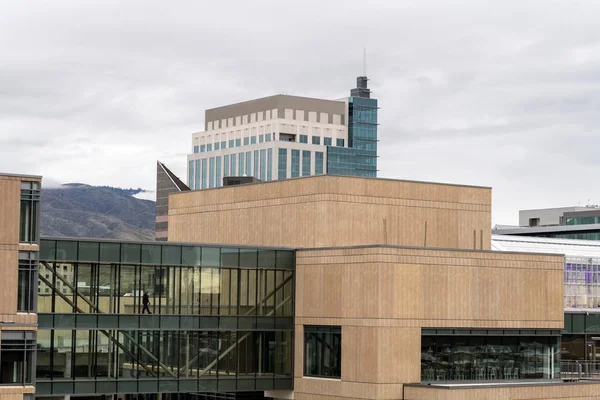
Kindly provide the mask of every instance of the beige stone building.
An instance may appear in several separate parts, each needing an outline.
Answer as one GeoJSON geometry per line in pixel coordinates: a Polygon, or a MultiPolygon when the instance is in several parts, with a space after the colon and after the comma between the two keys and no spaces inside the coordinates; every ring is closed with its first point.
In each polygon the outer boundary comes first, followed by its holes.
{"type": "Polygon", "coordinates": [[[39,201],[41,177],[4,174],[0,173],[0,269],[2,278],[0,282],[0,400],[19,400],[33,397],[35,378],[35,351],[37,318],[36,309],[37,268],[39,247],[39,201]]]}
{"type": "Polygon", "coordinates": [[[491,252],[491,188],[395,180],[346,177],[328,175],[175,194],[169,197],[169,241],[232,244],[253,246],[270,245],[296,247],[294,391],[270,391],[267,396],[290,399],[499,399],[596,398],[600,385],[562,383],[560,365],[560,331],[563,326],[563,279],[564,255],[491,252]]]}

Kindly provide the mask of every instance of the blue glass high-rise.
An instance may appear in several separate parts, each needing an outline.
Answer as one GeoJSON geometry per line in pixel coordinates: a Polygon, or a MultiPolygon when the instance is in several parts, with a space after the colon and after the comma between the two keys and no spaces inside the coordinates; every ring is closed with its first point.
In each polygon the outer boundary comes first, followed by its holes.
{"type": "Polygon", "coordinates": [[[377,177],[378,107],[377,99],[370,98],[370,90],[367,85],[368,80],[366,76],[357,77],[357,88],[351,90],[351,95],[348,99],[348,147],[327,146],[327,173],[331,174],[366,177],[377,177]]]}

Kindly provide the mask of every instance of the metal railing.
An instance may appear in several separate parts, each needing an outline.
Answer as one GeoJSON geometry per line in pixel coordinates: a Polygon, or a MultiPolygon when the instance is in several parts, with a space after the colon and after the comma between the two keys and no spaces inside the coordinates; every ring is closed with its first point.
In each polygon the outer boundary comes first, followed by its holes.
{"type": "Polygon", "coordinates": [[[585,379],[600,379],[600,361],[577,360],[573,361],[569,360],[561,360],[561,378],[564,380],[570,380],[575,381],[585,379]]]}

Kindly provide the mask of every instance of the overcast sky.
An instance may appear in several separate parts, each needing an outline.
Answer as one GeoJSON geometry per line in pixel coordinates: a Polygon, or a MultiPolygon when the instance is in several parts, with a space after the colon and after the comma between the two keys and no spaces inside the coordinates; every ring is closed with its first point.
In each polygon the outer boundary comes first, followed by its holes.
{"type": "Polygon", "coordinates": [[[505,0],[501,1],[347,0],[158,1],[0,0],[0,172],[43,174],[46,180],[154,189],[157,158],[185,179],[185,155],[191,151],[191,132],[203,130],[204,109],[283,92],[310,97],[339,98],[348,95],[362,69],[362,48],[367,46],[367,72],[374,95],[380,102],[380,177],[385,177],[493,186],[493,223],[517,223],[518,209],[600,203],[600,71],[600,1],[505,0]]]}

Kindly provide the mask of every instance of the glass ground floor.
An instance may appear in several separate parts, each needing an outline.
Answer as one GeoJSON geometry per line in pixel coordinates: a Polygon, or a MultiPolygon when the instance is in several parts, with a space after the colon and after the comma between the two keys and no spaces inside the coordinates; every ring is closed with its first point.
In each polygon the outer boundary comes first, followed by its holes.
{"type": "Polygon", "coordinates": [[[561,341],[561,360],[570,361],[582,360],[595,362],[600,360],[600,312],[596,313],[588,309],[587,311],[569,312],[565,313],[565,320],[563,333],[561,341]]]}
{"type": "Polygon", "coordinates": [[[560,377],[560,331],[506,330],[424,329],[421,340],[421,381],[476,380],[554,379],[560,377]]]}
{"type": "Polygon", "coordinates": [[[38,336],[37,367],[37,394],[154,393],[246,391],[284,389],[291,389],[292,369],[292,331],[144,331],[99,330],[39,330],[38,336]]]}

